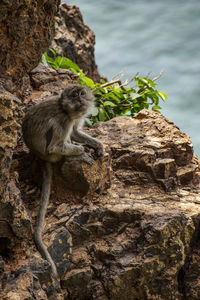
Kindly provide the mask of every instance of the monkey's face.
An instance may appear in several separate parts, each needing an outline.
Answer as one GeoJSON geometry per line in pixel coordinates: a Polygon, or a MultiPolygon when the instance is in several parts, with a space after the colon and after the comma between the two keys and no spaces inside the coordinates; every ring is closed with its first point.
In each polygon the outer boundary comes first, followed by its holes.
{"type": "Polygon", "coordinates": [[[78,117],[82,115],[87,114],[94,103],[94,97],[93,95],[88,88],[82,86],[77,84],[72,84],[74,85],[68,85],[66,89],[63,91],[61,95],[62,99],[62,105],[64,110],[70,114],[74,114],[72,115],[78,117]]]}

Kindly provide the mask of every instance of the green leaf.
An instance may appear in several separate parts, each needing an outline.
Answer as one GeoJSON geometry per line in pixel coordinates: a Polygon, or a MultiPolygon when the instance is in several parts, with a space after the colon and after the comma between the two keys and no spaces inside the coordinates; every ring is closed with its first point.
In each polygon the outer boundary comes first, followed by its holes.
{"type": "Polygon", "coordinates": [[[89,78],[85,76],[84,76],[81,78],[86,85],[91,88],[94,88],[95,86],[95,85],[92,79],[89,78]]]}
{"type": "Polygon", "coordinates": [[[88,127],[91,127],[93,125],[91,120],[89,118],[85,118],[85,122],[88,127]]]}
{"type": "Polygon", "coordinates": [[[69,59],[65,57],[57,56],[55,60],[55,64],[56,62],[59,66],[59,68],[68,69],[74,69],[76,71],[81,71],[77,64],[74,63],[69,59]]]}
{"type": "Polygon", "coordinates": [[[141,97],[141,95],[134,92],[130,92],[130,96],[133,101],[135,99],[141,97]]]}
{"type": "Polygon", "coordinates": [[[114,103],[110,101],[107,101],[103,102],[103,105],[106,106],[116,107],[117,105],[114,103]]]}
{"type": "Polygon", "coordinates": [[[55,58],[55,62],[59,67],[64,69],[62,65],[63,57],[59,56],[58,56],[55,58]]]}
{"type": "Polygon", "coordinates": [[[102,78],[100,80],[101,84],[105,84],[106,82],[106,80],[102,78]]]}
{"type": "Polygon", "coordinates": [[[125,92],[121,92],[124,90],[120,89],[113,89],[113,92],[115,96],[116,96],[118,100],[123,99],[124,99],[124,95],[127,95],[123,93],[125,92]]]}
{"type": "Polygon", "coordinates": [[[158,91],[157,90],[158,94],[163,101],[166,99],[167,99],[167,95],[164,93],[160,91],[158,91]]]}
{"type": "Polygon", "coordinates": [[[57,52],[54,48],[53,48],[49,48],[49,49],[52,53],[55,57],[57,52]]]}
{"type": "Polygon", "coordinates": [[[155,82],[148,78],[141,77],[143,78],[140,79],[150,87],[154,87],[153,88],[155,87],[155,82]]]}
{"type": "Polygon", "coordinates": [[[112,93],[109,93],[109,99],[114,99],[115,101],[119,103],[120,101],[119,95],[115,93],[116,94],[112,93]]]}
{"type": "Polygon", "coordinates": [[[103,122],[107,119],[106,118],[104,110],[102,108],[98,108],[99,114],[98,113],[99,119],[102,123],[103,122]]]}
{"type": "Polygon", "coordinates": [[[144,108],[147,109],[149,108],[149,104],[148,103],[144,103],[144,108]]]}
{"type": "Polygon", "coordinates": [[[155,105],[158,105],[159,101],[159,99],[158,95],[154,92],[151,92],[146,94],[148,98],[150,98],[155,105]]]}
{"type": "Polygon", "coordinates": [[[47,62],[47,63],[51,63],[54,64],[54,59],[48,56],[47,53],[44,53],[43,55],[45,58],[47,62]]]}
{"type": "Polygon", "coordinates": [[[131,115],[131,112],[129,108],[128,110],[126,110],[124,111],[124,115],[129,116],[131,115]]]}
{"type": "Polygon", "coordinates": [[[157,110],[161,109],[161,107],[157,105],[154,105],[152,108],[152,110],[157,110]]]}

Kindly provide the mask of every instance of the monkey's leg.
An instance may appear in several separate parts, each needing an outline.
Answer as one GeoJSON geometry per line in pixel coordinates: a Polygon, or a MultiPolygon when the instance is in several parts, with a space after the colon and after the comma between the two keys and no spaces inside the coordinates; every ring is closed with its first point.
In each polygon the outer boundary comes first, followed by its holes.
{"type": "Polygon", "coordinates": [[[57,271],[56,266],[42,240],[42,233],[45,217],[50,196],[51,185],[52,177],[52,168],[51,163],[47,162],[46,162],[44,167],[43,168],[43,181],[39,208],[37,217],[36,222],[35,232],[34,235],[35,243],[37,247],[38,250],[44,259],[45,259],[50,263],[53,275],[58,279],[58,275],[57,271]]]}
{"type": "Polygon", "coordinates": [[[64,143],[57,144],[47,148],[47,150],[49,154],[57,154],[67,156],[80,155],[84,153],[84,147],[80,145],[76,145],[70,144],[65,141],[64,143]]]}
{"type": "Polygon", "coordinates": [[[71,135],[71,139],[77,142],[89,145],[90,146],[96,150],[98,156],[103,156],[104,151],[102,143],[96,139],[83,132],[79,130],[75,127],[71,135]]]}
{"type": "Polygon", "coordinates": [[[48,156],[48,154],[68,156],[73,155],[80,155],[85,152],[84,151],[84,147],[80,145],[74,145],[70,143],[70,135],[65,132],[61,126],[52,126],[50,130],[46,133],[46,151],[48,156]]]}

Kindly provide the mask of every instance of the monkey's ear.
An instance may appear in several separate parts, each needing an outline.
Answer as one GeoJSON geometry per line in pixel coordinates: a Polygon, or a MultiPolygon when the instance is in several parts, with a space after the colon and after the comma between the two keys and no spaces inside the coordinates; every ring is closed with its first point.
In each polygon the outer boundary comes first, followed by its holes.
{"type": "Polygon", "coordinates": [[[60,100],[64,99],[63,98],[63,92],[64,91],[60,92],[59,97],[60,100]]]}

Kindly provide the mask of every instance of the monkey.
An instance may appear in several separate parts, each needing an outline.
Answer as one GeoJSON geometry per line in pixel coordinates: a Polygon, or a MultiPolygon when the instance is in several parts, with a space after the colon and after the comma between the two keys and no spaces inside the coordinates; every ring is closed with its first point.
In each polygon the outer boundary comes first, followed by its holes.
{"type": "Polygon", "coordinates": [[[65,89],[61,92],[59,96],[53,96],[42,102],[31,107],[26,113],[22,123],[22,132],[25,143],[30,150],[44,162],[43,173],[42,186],[39,206],[34,233],[34,239],[36,246],[42,257],[50,263],[51,269],[54,277],[58,278],[57,268],[42,239],[42,231],[48,204],[49,202],[53,170],[52,167],[52,163],[58,162],[63,157],[84,157],[84,146],[71,143],[72,141],[87,145],[95,149],[97,156],[99,157],[103,156],[103,145],[99,140],[92,137],[87,134],[82,132],[85,117],[89,115],[94,105],[95,97],[89,89],[79,84],[68,84],[65,89]]]}

